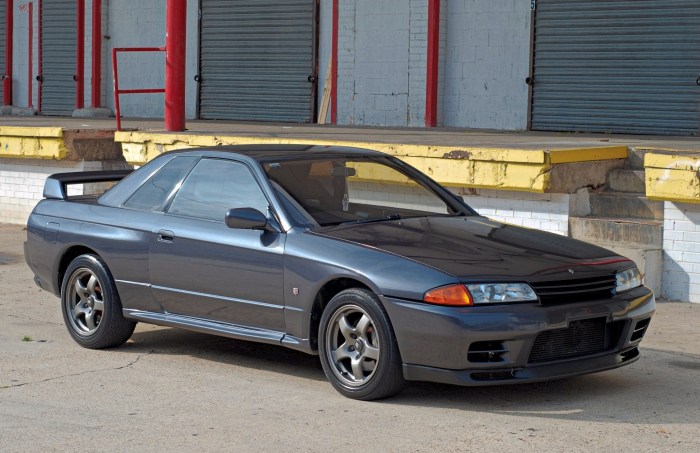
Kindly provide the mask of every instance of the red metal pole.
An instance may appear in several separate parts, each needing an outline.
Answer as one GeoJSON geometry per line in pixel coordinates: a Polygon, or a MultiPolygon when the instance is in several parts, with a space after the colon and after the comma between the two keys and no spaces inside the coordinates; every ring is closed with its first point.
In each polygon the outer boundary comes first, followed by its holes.
{"type": "Polygon", "coordinates": [[[183,131],[185,127],[185,91],[186,47],[186,0],[167,0],[166,7],[166,59],[165,82],[165,130],[170,131],[183,131]]]}
{"type": "Polygon", "coordinates": [[[332,39],[331,60],[332,58],[331,67],[331,103],[330,107],[331,111],[331,115],[330,122],[333,124],[337,124],[337,94],[338,72],[338,44],[339,0],[333,0],[332,9],[332,39]]]}
{"type": "Polygon", "coordinates": [[[91,99],[91,108],[98,108],[101,103],[101,47],[102,23],[101,0],[92,0],[92,48],[91,99]]]}
{"type": "Polygon", "coordinates": [[[75,76],[76,86],[76,109],[80,109],[84,108],[84,50],[85,32],[84,28],[85,8],[85,0],[77,0],[77,20],[76,29],[77,33],[76,58],[76,72],[75,76]]]}
{"type": "Polygon", "coordinates": [[[119,97],[118,69],[117,53],[117,49],[113,47],[112,52],[112,58],[113,80],[113,86],[115,111],[116,119],[117,131],[121,131],[121,117],[119,97]]]}
{"type": "Polygon", "coordinates": [[[28,100],[27,105],[30,110],[33,105],[33,35],[33,3],[29,1],[28,6],[28,100]]]}
{"type": "Polygon", "coordinates": [[[43,56],[42,51],[42,0],[37,0],[37,72],[37,106],[36,110],[39,112],[41,111],[42,99],[42,70],[43,72],[42,59],[43,56]]]}
{"type": "Polygon", "coordinates": [[[5,48],[5,72],[2,78],[3,80],[3,105],[12,105],[12,76],[13,54],[13,13],[14,9],[13,0],[6,0],[6,25],[5,48]]]}
{"type": "Polygon", "coordinates": [[[428,0],[428,21],[426,83],[426,92],[425,127],[435,127],[437,123],[438,78],[438,64],[440,23],[440,0],[428,0]]]}

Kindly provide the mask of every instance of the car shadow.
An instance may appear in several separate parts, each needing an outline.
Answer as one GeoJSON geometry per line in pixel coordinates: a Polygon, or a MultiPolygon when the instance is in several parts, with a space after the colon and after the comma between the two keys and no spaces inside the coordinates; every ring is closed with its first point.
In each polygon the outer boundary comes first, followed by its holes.
{"type": "MultiPolygon", "coordinates": [[[[686,423],[700,416],[700,393],[697,383],[700,378],[700,357],[657,349],[643,349],[641,361],[620,369],[560,380],[528,384],[498,385],[479,387],[465,387],[423,382],[411,382],[404,391],[395,397],[371,403],[415,407],[428,407],[549,419],[614,423],[686,423]]],[[[326,380],[317,357],[275,345],[243,341],[176,329],[148,326],[145,330],[134,333],[130,342],[119,348],[119,352],[186,355],[200,359],[320,381],[326,380]]]]}
{"type": "Polygon", "coordinates": [[[117,349],[121,352],[163,354],[170,355],[185,355],[226,364],[268,371],[321,381],[326,379],[317,356],[311,355],[298,351],[276,345],[239,340],[173,328],[166,328],[154,326],[145,326],[145,330],[138,331],[134,333],[128,343],[117,349]]]}

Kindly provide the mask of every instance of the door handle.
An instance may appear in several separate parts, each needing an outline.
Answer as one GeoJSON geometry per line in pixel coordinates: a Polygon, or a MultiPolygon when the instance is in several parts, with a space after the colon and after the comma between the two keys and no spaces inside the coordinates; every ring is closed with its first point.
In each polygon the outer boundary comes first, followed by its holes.
{"type": "Polygon", "coordinates": [[[175,237],[173,232],[168,230],[161,230],[159,231],[158,232],[158,241],[161,242],[173,242],[174,238],[175,237]]]}

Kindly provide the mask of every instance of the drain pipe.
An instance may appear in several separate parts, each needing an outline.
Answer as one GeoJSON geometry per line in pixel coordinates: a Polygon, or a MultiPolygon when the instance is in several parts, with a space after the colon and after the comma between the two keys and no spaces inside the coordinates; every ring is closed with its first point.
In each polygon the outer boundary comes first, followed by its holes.
{"type": "Polygon", "coordinates": [[[42,38],[42,0],[37,0],[37,74],[36,78],[37,84],[37,104],[36,108],[37,112],[41,112],[42,98],[42,88],[43,78],[42,73],[43,69],[42,62],[43,55],[42,50],[43,43],[42,38]]]}
{"type": "Polygon", "coordinates": [[[439,61],[438,57],[439,51],[440,19],[440,0],[428,0],[427,60],[426,69],[426,91],[425,124],[426,127],[435,127],[437,123],[438,80],[438,73],[439,61]]]}
{"type": "Polygon", "coordinates": [[[6,0],[6,25],[5,48],[5,72],[2,77],[3,85],[3,105],[8,106],[12,106],[12,76],[13,54],[13,20],[14,4],[13,0],[6,0]]]}
{"type": "Polygon", "coordinates": [[[166,7],[166,51],[164,123],[166,131],[183,131],[185,127],[185,84],[186,62],[186,18],[187,4],[186,0],[167,0],[166,7]]]}
{"type": "Polygon", "coordinates": [[[331,79],[330,122],[333,124],[337,124],[337,99],[338,69],[338,38],[339,16],[339,0],[333,0],[332,7],[332,30],[331,53],[331,79]]]}
{"type": "Polygon", "coordinates": [[[33,106],[33,3],[29,2],[27,5],[28,19],[28,72],[27,70],[28,78],[28,93],[27,108],[32,110],[33,106]]]}
{"type": "Polygon", "coordinates": [[[77,37],[76,50],[76,73],[73,78],[76,82],[76,103],[75,108],[80,109],[84,108],[84,49],[85,31],[84,27],[85,11],[85,0],[77,0],[77,14],[76,33],[77,37]]]}
{"type": "Polygon", "coordinates": [[[91,108],[95,109],[100,107],[101,101],[101,63],[102,59],[101,54],[102,40],[101,42],[102,30],[102,15],[101,0],[92,0],[92,39],[91,43],[92,47],[91,88],[91,108]]]}

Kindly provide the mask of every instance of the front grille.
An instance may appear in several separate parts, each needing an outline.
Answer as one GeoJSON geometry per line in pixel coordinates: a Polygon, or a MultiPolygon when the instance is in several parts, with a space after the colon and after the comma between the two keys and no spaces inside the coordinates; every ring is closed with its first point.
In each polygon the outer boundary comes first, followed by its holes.
{"type": "Polygon", "coordinates": [[[625,321],[607,323],[605,318],[595,318],[571,322],[567,328],[545,331],[538,334],[534,342],[529,358],[528,363],[538,363],[584,356],[598,353],[611,349],[617,345],[625,321]]]}
{"type": "Polygon", "coordinates": [[[615,275],[606,275],[608,276],[595,277],[580,279],[571,279],[555,281],[533,282],[530,285],[539,297],[542,304],[551,304],[607,299],[613,296],[617,284],[615,275]]]}

